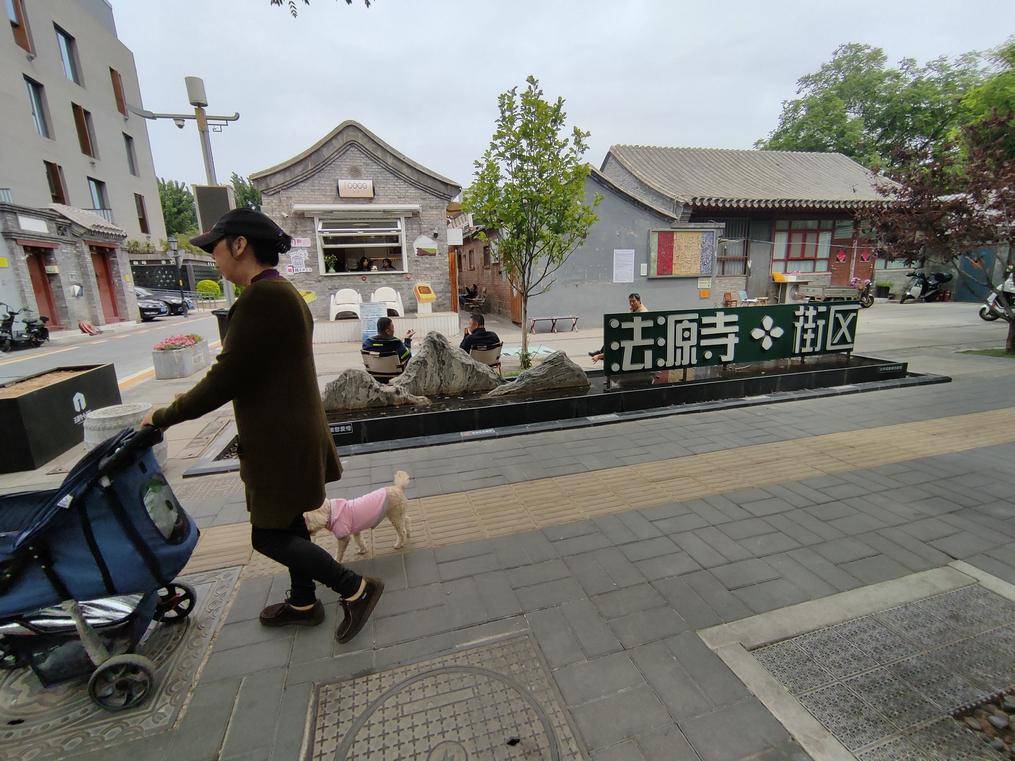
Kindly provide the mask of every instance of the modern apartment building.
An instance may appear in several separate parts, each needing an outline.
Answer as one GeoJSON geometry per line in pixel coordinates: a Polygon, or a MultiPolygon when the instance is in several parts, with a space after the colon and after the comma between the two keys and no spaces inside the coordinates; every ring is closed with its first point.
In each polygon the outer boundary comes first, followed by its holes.
{"type": "Polygon", "coordinates": [[[130,111],[128,105],[141,105],[138,77],[132,52],[118,39],[111,4],[106,0],[3,0],[10,29],[9,35],[0,34],[0,146],[0,201],[39,209],[57,203],[92,211],[125,231],[128,239],[157,244],[166,236],[145,120],[130,111]]]}

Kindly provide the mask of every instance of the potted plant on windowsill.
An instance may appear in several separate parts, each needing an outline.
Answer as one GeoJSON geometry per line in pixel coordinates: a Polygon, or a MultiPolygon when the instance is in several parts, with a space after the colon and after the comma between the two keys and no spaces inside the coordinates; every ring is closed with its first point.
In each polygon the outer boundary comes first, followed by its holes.
{"type": "Polygon", "coordinates": [[[156,379],[168,379],[188,377],[195,372],[208,366],[211,361],[210,351],[207,343],[202,336],[195,334],[169,336],[155,345],[152,353],[156,379]]]}

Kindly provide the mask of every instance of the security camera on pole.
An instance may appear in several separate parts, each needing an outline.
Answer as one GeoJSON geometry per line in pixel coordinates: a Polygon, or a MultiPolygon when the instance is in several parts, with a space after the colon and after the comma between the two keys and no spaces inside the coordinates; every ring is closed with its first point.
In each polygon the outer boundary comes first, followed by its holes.
{"type": "MultiPolygon", "coordinates": [[[[194,107],[194,114],[156,113],[131,106],[130,110],[148,120],[171,119],[178,128],[183,129],[186,122],[192,120],[196,122],[199,133],[202,153],[209,190],[217,191],[215,198],[208,198],[207,206],[201,201],[206,197],[200,192],[200,186],[194,186],[198,220],[202,230],[210,228],[219,217],[233,206],[231,187],[218,185],[216,177],[209,132],[209,125],[215,131],[219,131],[230,122],[238,120],[240,116],[238,112],[228,116],[215,116],[206,114],[207,100],[204,83],[200,77],[185,77],[189,103],[194,107]],[[208,214],[207,210],[213,210],[213,214],[208,214]],[[204,219],[205,215],[214,218],[204,219]]],[[[232,284],[224,278],[225,293],[228,306],[235,300],[232,284]]]]}

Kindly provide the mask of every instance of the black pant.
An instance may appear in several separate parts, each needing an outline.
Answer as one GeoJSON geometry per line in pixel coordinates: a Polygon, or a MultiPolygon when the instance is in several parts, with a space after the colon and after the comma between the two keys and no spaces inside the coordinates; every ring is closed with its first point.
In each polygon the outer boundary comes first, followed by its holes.
{"type": "Polygon", "coordinates": [[[312,542],[303,515],[296,518],[289,527],[282,529],[268,529],[252,527],[251,537],[253,549],[289,568],[291,581],[290,602],[297,606],[311,605],[316,600],[315,580],[336,591],[342,598],[353,596],[360,590],[361,577],[336,561],[326,549],[312,542]]]}

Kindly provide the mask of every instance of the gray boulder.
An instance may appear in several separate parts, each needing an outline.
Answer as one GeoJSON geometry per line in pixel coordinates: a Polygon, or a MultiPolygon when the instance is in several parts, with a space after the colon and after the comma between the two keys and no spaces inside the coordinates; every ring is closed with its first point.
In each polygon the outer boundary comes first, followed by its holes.
{"type": "Polygon", "coordinates": [[[429,406],[430,402],[426,397],[413,395],[404,389],[380,383],[362,369],[346,369],[334,380],[327,384],[321,398],[325,411],[345,411],[406,405],[429,406]]]}
{"type": "Polygon", "coordinates": [[[418,395],[432,397],[485,392],[495,388],[500,384],[499,376],[489,367],[472,359],[468,354],[449,343],[447,338],[437,332],[429,332],[415,352],[401,375],[390,381],[390,385],[418,395]]]}
{"type": "Polygon", "coordinates": [[[486,397],[496,397],[536,393],[556,389],[588,388],[590,383],[584,371],[561,351],[556,351],[548,356],[542,363],[522,372],[517,378],[489,392],[486,397]]]}

